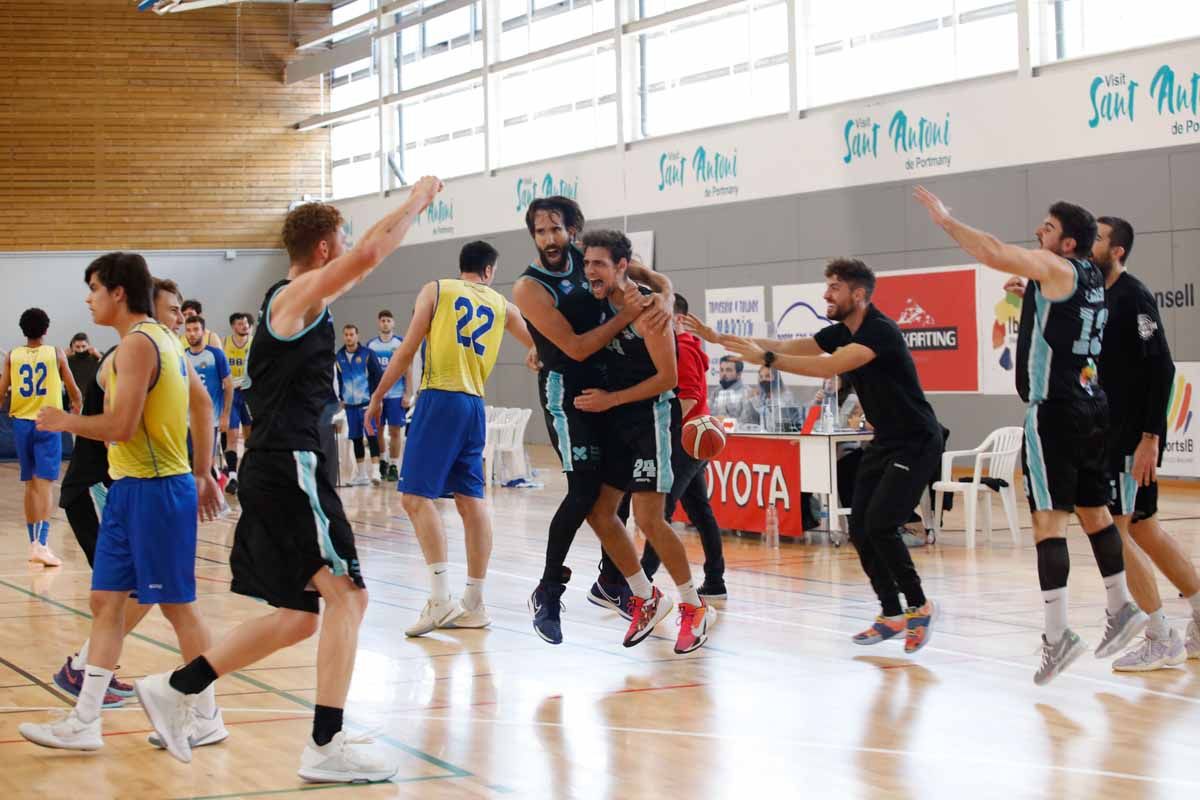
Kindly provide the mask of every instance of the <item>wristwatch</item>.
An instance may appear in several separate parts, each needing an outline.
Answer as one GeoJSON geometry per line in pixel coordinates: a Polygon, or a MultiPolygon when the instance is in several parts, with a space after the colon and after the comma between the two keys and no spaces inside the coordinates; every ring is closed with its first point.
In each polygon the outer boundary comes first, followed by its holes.
{"type": "Polygon", "coordinates": [[[772,366],[776,359],[776,354],[771,351],[765,351],[764,358],[763,362],[765,366],[770,367],[772,366]]]}

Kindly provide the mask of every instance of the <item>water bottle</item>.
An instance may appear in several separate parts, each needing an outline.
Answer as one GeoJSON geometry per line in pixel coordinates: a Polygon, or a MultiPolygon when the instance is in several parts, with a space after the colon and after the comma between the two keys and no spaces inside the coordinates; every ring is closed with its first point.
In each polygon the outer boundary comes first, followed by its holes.
{"type": "Polygon", "coordinates": [[[833,433],[836,429],[837,424],[836,393],[832,393],[826,392],[822,401],[822,408],[820,424],[822,432],[829,433],[833,433]]]}
{"type": "Polygon", "coordinates": [[[770,504],[766,510],[766,522],[762,538],[763,546],[776,549],[780,546],[778,513],[775,504],[770,504]]]}

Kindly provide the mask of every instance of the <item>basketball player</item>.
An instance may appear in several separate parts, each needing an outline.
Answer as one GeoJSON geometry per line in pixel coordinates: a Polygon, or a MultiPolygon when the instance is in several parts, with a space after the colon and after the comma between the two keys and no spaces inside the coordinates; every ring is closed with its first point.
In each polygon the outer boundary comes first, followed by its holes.
{"type": "MultiPolygon", "coordinates": [[[[859,259],[842,258],[831,261],[825,269],[827,317],[836,323],[820,330],[814,337],[785,341],[716,337],[726,348],[746,361],[809,377],[827,378],[848,373],[876,435],[864,452],[854,486],[848,531],[864,570],[882,607],[873,624],[852,638],[857,645],[874,645],[904,633],[906,653],[914,653],[928,643],[937,608],[927,596],[899,530],[920,500],[926,484],[938,469],[943,445],[941,427],[921,387],[913,359],[898,325],[870,303],[876,283],[875,272],[859,259]]],[[[703,338],[714,337],[710,328],[693,325],[703,338]]]]}
{"type": "Polygon", "coordinates": [[[462,247],[459,260],[460,278],[432,281],[422,288],[407,332],[371,398],[368,419],[372,428],[379,427],[390,388],[410,370],[412,359],[424,342],[424,370],[398,485],[404,508],[412,522],[431,576],[431,593],[416,623],[405,630],[407,637],[421,636],[437,628],[481,628],[491,624],[481,598],[492,544],[491,522],[486,506],[482,455],[486,437],[485,384],[495,364],[506,331],[528,348],[533,344],[520,313],[490,286],[495,276],[498,252],[487,242],[475,241],[462,247]],[[468,575],[461,604],[450,597],[445,532],[434,500],[452,492],[465,532],[468,575]]]}
{"type": "MultiPolygon", "coordinates": [[[[381,470],[384,480],[397,481],[399,477],[399,465],[401,433],[406,423],[407,409],[411,407],[413,378],[412,370],[408,369],[391,388],[383,404],[381,426],[376,429],[378,449],[382,452],[385,446],[384,427],[387,429],[387,459],[381,459],[381,470]]],[[[403,337],[394,336],[395,320],[391,310],[383,309],[378,314],[378,335],[367,342],[367,347],[374,352],[382,369],[386,371],[392,357],[403,341],[403,337]]]]}
{"type": "Polygon", "coordinates": [[[342,217],[335,207],[319,203],[302,204],[286,216],[282,237],[292,263],[287,277],[268,289],[260,313],[263,327],[254,339],[248,363],[250,404],[258,419],[246,452],[240,496],[242,508],[230,560],[234,592],[266,600],[277,610],[241,624],[220,642],[173,673],[150,676],[136,683],[138,695],[171,755],[187,763],[192,756],[184,725],[191,697],[206,690],[220,676],[249,665],[322,631],[317,654],[316,705],[311,738],[301,754],[299,775],[313,782],[381,781],[392,777],[399,767],[394,761],[377,758],[343,733],[343,712],[355,661],[359,628],[368,602],[352,533],[337,493],[321,463],[320,415],[333,396],[335,333],[328,305],[365,277],[399,246],[414,220],[442,188],[437,178],[424,177],[414,186],[406,201],[370,228],[355,247],[347,251],[342,217]]]}
{"type": "Polygon", "coordinates": [[[245,312],[236,312],[229,317],[232,333],[225,343],[224,349],[229,365],[234,387],[233,401],[229,419],[225,453],[225,475],[229,478],[224,491],[235,496],[238,491],[238,442],[248,442],[252,432],[252,416],[246,400],[246,392],[249,383],[246,367],[252,341],[251,329],[254,321],[252,316],[245,312]]]}
{"type": "MultiPolygon", "coordinates": [[[[202,305],[200,301],[195,299],[189,299],[182,302],[180,309],[186,323],[186,319],[193,316],[199,317],[203,315],[202,305]]],[[[206,338],[205,345],[214,347],[220,350],[223,347],[221,337],[214,331],[209,328],[206,332],[206,338]]],[[[184,334],[181,338],[181,342],[186,349],[189,345],[184,334]]]]}
{"type": "MultiPolygon", "coordinates": [[[[151,319],[153,282],[144,259],[139,254],[115,252],[99,257],[87,267],[88,304],[97,323],[112,327],[122,336],[109,377],[105,412],[90,416],[69,415],[53,407],[42,408],[37,420],[38,430],[71,432],[80,437],[111,442],[109,465],[114,482],[108,492],[96,548],[91,597],[92,620],[89,655],[82,687],[73,711],[48,724],[23,723],[18,730],[27,739],[42,746],[92,751],[103,747],[100,708],[113,676],[125,632],[124,610],[131,590],[137,590],[139,604],[157,604],[175,630],[185,659],[203,651],[209,644],[209,632],[194,608],[197,518],[212,519],[217,513],[220,492],[210,474],[212,417],[207,394],[168,329],[151,319]],[[196,447],[194,473],[189,475],[187,436],[189,416],[196,447]]],[[[198,699],[194,719],[210,719],[223,729],[213,692],[198,699]]],[[[185,736],[197,730],[192,714],[180,715],[185,736]]]]}
{"type": "MultiPolygon", "coordinates": [[[[720,529],[710,504],[705,471],[708,462],[695,459],[680,446],[672,446],[673,484],[665,502],[664,517],[670,525],[677,503],[681,503],[691,523],[697,528],[705,556],[704,569],[705,579],[698,591],[699,597],[711,600],[726,598],[727,594],[724,578],[723,546],[720,529]]],[[[687,299],[676,293],[674,301],[678,381],[677,391],[683,423],[709,414],[706,379],[709,361],[701,340],[682,327],[689,312],[687,299]]],[[[616,611],[627,618],[629,602],[632,596],[622,576],[607,554],[602,554],[601,574],[590,590],[587,599],[595,605],[616,611]]],[[[640,561],[645,572],[652,581],[661,562],[652,544],[647,543],[640,561]]]]}
{"type": "Polygon", "coordinates": [[[233,382],[228,362],[223,350],[210,344],[205,319],[199,316],[191,316],[185,320],[185,335],[188,346],[185,352],[193,369],[200,378],[209,396],[218,424],[214,434],[214,458],[219,458],[219,434],[228,431],[233,403],[233,382]]]}
{"type": "Polygon", "coordinates": [[[1115,217],[1100,217],[1092,259],[1105,275],[1107,321],[1100,355],[1099,376],[1109,403],[1110,425],[1108,467],[1113,480],[1109,507],[1122,538],[1130,591],[1137,605],[1150,616],[1142,643],[1114,662],[1113,670],[1135,672],[1148,671],[1181,664],[1189,657],[1200,658],[1200,576],[1185,550],[1158,524],[1156,471],[1166,446],[1166,419],[1175,369],[1156,300],[1145,284],[1124,266],[1133,248],[1134,230],[1128,221],[1115,217]],[[1194,617],[1188,626],[1186,643],[1168,624],[1150,561],[1154,563],[1190,602],[1194,617]]]}
{"type": "Polygon", "coordinates": [[[513,301],[524,317],[535,345],[526,362],[538,366],[539,399],[551,441],[567,476],[567,493],[551,520],[543,575],[529,602],[534,628],[540,637],[551,644],[562,643],[560,601],[571,573],[564,562],[578,529],[588,517],[600,494],[600,435],[591,416],[576,409],[573,401],[584,389],[603,386],[598,366],[589,360],[648,307],[650,328],[669,326],[671,284],[666,278],[643,267],[630,266],[629,277],[649,284],[656,292],[657,303],[643,298],[627,304],[616,314],[593,296],[583,269],[583,255],[572,243],[585,224],[583,212],[575,201],[561,196],[534,199],[526,211],[525,222],[539,256],[523,273],[513,287],[513,301]]]}
{"type": "Polygon", "coordinates": [[[184,320],[182,309],[183,300],[182,295],[174,280],[162,278],[153,278],[153,289],[154,293],[152,311],[152,316],[162,325],[168,328],[172,333],[178,337],[181,344],[181,350],[186,348],[186,338],[183,332],[184,320]]]}
{"type": "MultiPolygon", "coordinates": [[[[586,413],[602,415],[601,491],[588,521],[600,538],[604,549],[625,577],[633,595],[630,604],[631,621],[623,642],[627,648],[641,642],[670,611],[671,604],[643,571],[632,540],[616,514],[626,492],[632,493],[632,514],[676,584],[680,597],[679,631],[674,652],[687,654],[705,644],[716,613],[697,594],[684,546],[664,517],[665,498],[675,481],[672,463],[673,446],[680,447],[681,410],[674,392],[678,382],[676,348],[673,330],[656,328],[643,318],[633,321],[608,343],[600,356],[606,388],[585,388],[574,400],[574,407],[586,413]]],[[[633,248],[627,236],[617,230],[594,230],[583,235],[584,269],[593,296],[609,305],[615,315],[649,289],[641,289],[628,278],[627,271],[633,248]]]]}
{"type": "Polygon", "coordinates": [[[363,441],[364,435],[364,413],[382,374],[382,369],[373,351],[360,345],[358,327],[352,323],[343,327],[343,347],[338,350],[335,361],[337,370],[338,393],[346,415],[348,437],[352,443],[357,463],[355,474],[349,481],[348,486],[362,486],[381,483],[379,458],[380,452],[378,438],[370,433],[365,436],[372,457],[369,463],[365,458],[363,441]]]}
{"type": "Polygon", "coordinates": [[[1028,403],[1022,459],[1026,490],[1031,508],[1046,622],[1041,665],[1033,678],[1039,686],[1048,683],[1087,649],[1082,639],[1068,627],[1067,602],[1069,559],[1066,536],[1069,514],[1074,511],[1091,545],[1106,588],[1107,627],[1095,655],[1106,658],[1127,645],[1148,620],[1133,602],[1127,588],[1121,537],[1108,508],[1109,491],[1105,461],[1109,410],[1104,392],[1097,379],[1096,359],[1100,356],[1106,318],[1104,276],[1088,258],[1098,231],[1095,219],[1085,208],[1061,201],[1054,204],[1035,233],[1040,247],[1030,250],[1004,243],[953,218],[940,199],[921,186],[913,193],[935,222],[969,254],[988,267],[1027,279],[1019,329],[1016,378],[1019,396],[1028,403]]]}
{"type": "Polygon", "coordinates": [[[0,382],[0,400],[12,389],[10,409],[14,443],[19,463],[19,477],[24,486],[24,509],[29,541],[29,561],[51,567],[60,566],[62,562],[48,546],[51,513],[53,508],[52,485],[59,477],[62,458],[62,435],[55,433],[36,430],[35,420],[43,407],[62,409],[64,383],[68,394],[73,413],[79,413],[82,405],[81,393],[68,367],[65,354],[57,348],[43,343],[51,320],[41,308],[29,308],[20,315],[19,323],[27,345],[14,348],[8,355],[0,382]]]}

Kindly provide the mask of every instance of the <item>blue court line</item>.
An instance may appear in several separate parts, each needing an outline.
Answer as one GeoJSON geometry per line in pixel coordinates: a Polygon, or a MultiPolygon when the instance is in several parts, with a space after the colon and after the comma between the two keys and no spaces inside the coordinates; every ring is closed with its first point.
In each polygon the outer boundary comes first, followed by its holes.
{"type": "MultiPolygon", "coordinates": [[[[406,753],[447,771],[449,775],[437,777],[472,777],[473,773],[385,735],[379,735],[379,740],[406,753]]],[[[228,675],[307,709],[314,709],[315,705],[302,698],[272,686],[240,672],[233,672],[228,675]]],[[[62,603],[49,597],[35,593],[0,578],[0,585],[75,614],[86,619],[93,619],[90,614],[62,603]]],[[[135,631],[128,635],[177,655],[181,655],[179,650],[165,643],[135,631]]],[[[347,726],[365,731],[367,726],[347,721],[347,726]]]]}

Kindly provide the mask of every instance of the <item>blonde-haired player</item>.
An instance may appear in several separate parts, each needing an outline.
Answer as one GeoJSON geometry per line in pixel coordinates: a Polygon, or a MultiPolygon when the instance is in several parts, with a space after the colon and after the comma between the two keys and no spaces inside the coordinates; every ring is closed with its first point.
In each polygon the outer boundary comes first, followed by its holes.
{"type": "Polygon", "coordinates": [[[20,479],[24,484],[24,508],[30,544],[29,561],[57,567],[62,561],[48,548],[49,522],[52,507],[52,485],[59,477],[62,458],[62,434],[36,431],[35,422],[39,411],[45,407],[61,409],[64,383],[69,394],[73,413],[78,413],[82,405],[81,393],[67,365],[65,354],[57,348],[43,343],[50,321],[46,312],[38,308],[30,308],[23,312],[19,320],[20,327],[27,340],[25,346],[14,348],[7,358],[3,374],[0,378],[0,399],[12,388],[10,412],[13,422],[13,435],[20,466],[20,479]]]}
{"type": "Polygon", "coordinates": [[[491,525],[484,502],[483,449],[486,436],[484,386],[494,366],[505,330],[528,348],[533,344],[520,312],[492,287],[498,251],[484,241],[465,244],[460,253],[460,278],[435,280],[422,287],[408,331],[373,394],[367,413],[368,424],[377,429],[387,392],[408,369],[417,350],[424,341],[424,366],[421,387],[409,432],[398,485],[404,507],[412,521],[431,575],[431,594],[416,623],[404,632],[409,636],[420,636],[439,627],[479,628],[490,624],[481,598],[492,542],[491,525]],[[434,500],[452,492],[465,530],[468,579],[461,604],[450,599],[445,533],[434,500]]]}

